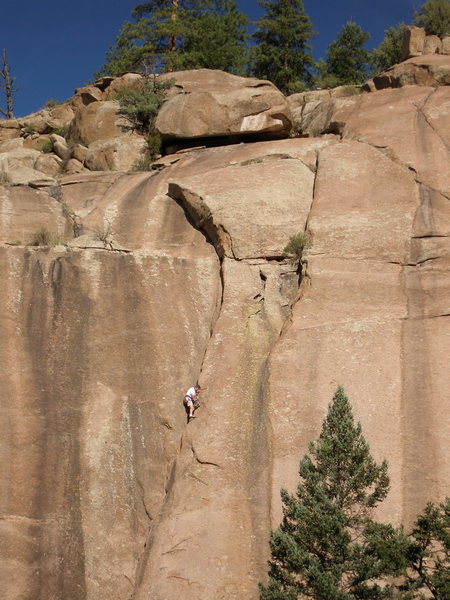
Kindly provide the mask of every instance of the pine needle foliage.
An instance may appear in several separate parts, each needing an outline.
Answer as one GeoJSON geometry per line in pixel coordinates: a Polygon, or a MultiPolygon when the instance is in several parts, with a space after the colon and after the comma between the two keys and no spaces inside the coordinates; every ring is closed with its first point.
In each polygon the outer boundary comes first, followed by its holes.
{"type": "Polygon", "coordinates": [[[414,19],[414,24],[425,29],[426,33],[430,35],[434,34],[443,37],[450,34],[450,0],[428,0],[422,4],[419,10],[415,12],[414,19]]]}
{"type": "Polygon", "coordinates": [[[363,83],[367,77],[370,71],[370,63],[371,57],[369,52],[364,48],[364,44],[368,41],[370,35],[362,30],[360,26],[350,20],[345,25],[336,39],[327,47],[327,72],[335,77],[339,85],[356,84],[363,83]]]}
{"type": "Polygon", "coordinates": [[[261,19],[254,23],[256,29],[252,37],[255,43],[251,55],[250,73],[257,77],[270,80],[284,93],[292,93],[303,89],[312,82],[312,72],[315,65],[312,57],[310,41],[315,33],[310,19],[305,10],[302,0],[259,0],[259,4],[266,11],[261,19]]]}
{"type": "Polygon", "coordinates": [[[413,541],[408,554],[410,567],[405,585],[401,587],[404,594],[400,597],[406,600],[411,598],[432,598],[436,600],[449,600],[450,596],[450,498],[446,498],[444,502],[438,504],[428,503],[422,513],[417,519],[411,537],[413,541]]]}
{"type": "Polygon", "coordinates": [[[402,61],[403,39],[406,26],[404,23],[398,23],[395,27],[391,27],[384,31],[384,37],[378,47],[371,52],[371,62],[374,69],[377,72],[383,71],[394,65],[399,63],[402,61]]]}
{"type": "Polygon", "coordinates": [[[137,90],[124,87],[118,90],[114,98],[119,102],[120,107],[118,113],[128,121],[133,129],[143,134],[147,134],[152,130],[153,122],[157,115],[159,110],[166,99],[167,90],[173,85],[173,81],[159,82],[156,76],[149,75],[144,77],[141,88],[137,90]]]}
{"type": "Polygon", "coordinates": [[[295,496],[282,489],[283,517],[281,525],[271,536],[271,560],[269,564],[269,583],[260,585],[262,600],[296,600],[301,597],[319,600],[375,600],[389,596],[391,588],[380,584],[378,579],[384,575],[400,573],[405,565],[405,554],[410,542],[402,530],[372,521],[371,511],[388,494],[389,482],[386,461],[378,465],[371,456],[369,447],[363,436],[360,423],[355,425],[350,404],[343,389],[339,386],[332,400],[318,440],[310,444],[308,453],[300,462],[300,481],[295,496]]]}
{"type": "Polygon", "coordinates": [[[174,83],[172,79],[160,82],[156,75],[147,74],[143,78],[141,88],[136,90],[124,87],[118,90],[115,97],[120,106],[117,112],[127,120],[131,128],[141,134],[145,137],[147,147],[146,152],[146,159],[151,162],[159,153],[161,145],[161,139],[155,129],[155,120],[162,105],[166,99],[167,91],[174,83]]]}
{"type": "Polygon", "coordinates": [[[136,6],[132,12],[132,20],[125,22],[118,35],[115,42],[106,53],[106,63],[94,76],[112,75],[116,76],[128,71],[141,71],[143,66],[150,61],[154,64],[157,72],[170,72],[179,70],[204,68],[219,69],[238,74],[242,72],[247,61],[246,51],[247,27],[248,19],[237,7],[235,0],[151,0],[136,6]]]}

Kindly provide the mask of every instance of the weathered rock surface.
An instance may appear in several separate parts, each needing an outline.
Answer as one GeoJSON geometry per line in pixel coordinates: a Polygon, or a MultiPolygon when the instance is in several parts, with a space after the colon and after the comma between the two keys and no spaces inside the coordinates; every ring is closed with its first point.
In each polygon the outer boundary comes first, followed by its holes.
{"type": "Polygon", "coordinates": [[[103,97],[102,91],[96,86],[89,85],[82,88],[75,89],[75,94],[70,103],[72,107],[76,110],[78,110],[94,102],[101,101],[103,97]]]}
{"type": "Polygon", "coordinates": [[[21,149],[15,151],[0,153],[0,173],[3,173],[9,183],[16,184],[22,184],[47,185],[55,183],[54,179],[46,173],[36,169],[36,164],[42,155],[38,150],[26,149],[21,149]]]}
{"type": "Polygon", "coordinates": [[[70,137],[87,146],[93,142],[108,140],[118,137],[124,134],[125,121],[117,114],[118,103],[111,101],[102,102],[95,101],[77,111],[75,117],[71,123],[69,134],[70,137]]]}
{"type": "Polygon", "coordinates": [[[395,88],[408,85],[431,86],[436,87],[450,85],[450,56],[437,54],[429,54],[411,58],[397,65],[395,65],[386,71],[375,76],[372,81],[377,89],[383,89],[388,87],[395,88]]]}
{"type": "Polygon", "coordinates": [[[330,120],[345,139],[358,139],[381,149],[395,160],[414,170],[419,181],[450,198],[450,171],[447,167],[450,159],[450,87],[432,88],[408,86],[399,90],[385,90],[372,94],[366,94],[341,101],[330,120]]]}
{"type": "Polygon", "coordinates": [[[410,58],[420,56],[424,54],[449,54],[450,47],[449,49],[450,36],[445,36],[441,39],[439,36],[433,35],[426,35],[425,29],[415,26],[406,26],[403,41],[402,61],[410,58]]]}
{"type": "Polygon", "coordinates": [[[423,28],[414,26],[406,26],[403,38],[403,43],[402,60],[406,60],[412,57],[419,56],[423,53],[424,44],[425,40],[425,31],[423,28]]]}
{"type": "Polygon", "coordinates": [[[90,144],[84,159],[84,163],[88,169],[93,171],[102,170],[133,170],[142,158],[146,147],[145,141],[141,136],[130,134],[131,135],[117,137],[113,139],[102,141],[97,141],[90,144]]]}
{"type": "Polygon", "coordinates": [[[409,524],[427,500],[441,500],[450,487],[448,358],[450,333],[450,272],[449,88],[405,87],[335,99],[326,126],[337,134],[194,150],[161,158],[151,173],[86,172],[65,177],[47,193],[20,186],[0,187],[0,328],[0,385],[2,395],[0,467],[4,483],[0,504],[1,575],[4,599],[137,600],[258,600],[257,582],[265,576],[270,528],[278,524],[280,513],[279,487],[295,488],[299,459],[316,436],[336,386],[344,385],[376,459],[388,458],[393,489],[380,510],[380,518],[409,524]],[[307,230],[313,238],[302,271],[280,258],[290,235],[307,230]],[[68,245],[51,248],[10,247],[43,225],[64,238],[68,245]],[[203,388],[203,406],[187,427],[181,399],[186,388],[198,379],[203,388]]]}
{"type": "Polygon", "coordinates": [[[180,72],[161,77],[164,79],[174,78],[175,82],[169,98],[160,111],[156,120],[156,129],[165,140],[257,135],[263,134],[275,137],[286,137],[293,126],[288,105],[283,95],[271,82],[241,77],[214,70],[202,69],[201,70],[180,72]]]}
{"type": "Polygon", "coordinates": [[[50,133],[56,129],[68,124],[74,117],[74,110],[67,104],[61,104],[49,109],[44,109],[22,118],[17,119],[17,123],[21,129],[27,129],[40,134],[45,134],[50,133]]]}
{"type": "Polygon", "coordinates": [[[291,109],[295,125],[299,132],[307,134],[312,137],[320,135],[328,126],[336,106],[340,102],[336,102],[335,99],[348,97],[356,95],[362,92],[361,86],[341,86],[334,89],[326,90],[309,91],[291,95],[287,99],[291,109]]]}
{"type": "Polygon", "coordinates": [[[66,220],[63,215],[63,209],[61,204],[47,193],[43,191],[33,189],[27,186],[0,186],[0,238],[3,243],[20,241],[23,246],[29,243],[34,232],[44,228],[58,236],[63,237],[66,227],[66,220]]]}

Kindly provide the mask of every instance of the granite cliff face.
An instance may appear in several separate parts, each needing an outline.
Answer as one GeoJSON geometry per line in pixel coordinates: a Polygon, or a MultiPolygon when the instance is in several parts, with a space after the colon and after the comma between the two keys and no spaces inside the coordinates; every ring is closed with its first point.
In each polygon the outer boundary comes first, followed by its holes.
{"type": "Polygon", "coordinates": [[[298,461],[317,434],[336,385],[344,385],[376,458],[388,458],[392,485],[379,517],[409,524],[427,500],[440,500],[450,485],[448,356],[450,347],[450,209],[450,88],[412,86],[326,101],[323,135],[199,149],[163,157],[151,172],[85,172],[63,177],[53,187],[1,186],[0,191],[1,278],[0,305],[1,466],[3,485],[0,503],[0,566],[4,600],[175,600],[257,600],[257,582],[265,576],[269,533],[280,518],[279,488],[296,486],[298,461]],[[307,230],[313,239],[301,271],[281,257],[290,235],[307,230]],[[198,379],[204,389],[202,409],[188,427],[182,405],[183,392],[198,379]],[[67,242],[55,247],[28,247],[22,244],[43,225],[67,242]]]}

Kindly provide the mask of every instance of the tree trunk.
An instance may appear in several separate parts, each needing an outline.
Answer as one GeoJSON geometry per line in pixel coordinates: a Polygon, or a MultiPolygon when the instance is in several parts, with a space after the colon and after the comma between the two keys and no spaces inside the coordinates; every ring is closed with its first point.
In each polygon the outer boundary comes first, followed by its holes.
{"type": "MultiPolygon", "coordinates": [[[[176,51],[176,45],[177,39],[175,34],[170,34],[168,41],[168,51],[172,52],[176,51]]],[[[177,15],[179,4],[179,0],[171,0],[172,8],[171,19],[174,23],[177,19],[177,15]]],[[[170,65],[168,69],[169,73],[173,71],[173,65],[170,65]]]]}
{"type": "Polygon", "coordinates": [[[6,107],[6,111],[0,108],[0,112],[7,118],[10,119],[14,118],[13,111],[13,94],[16,90],[13,89],[13,82],[14,78],[11,77],[10,72],[10,67],[7,61],[6,49],[3,49],[2,56],[2,66],[1,75],[4,81],[0,83],[4,87],[5,93],[6,107]]]}

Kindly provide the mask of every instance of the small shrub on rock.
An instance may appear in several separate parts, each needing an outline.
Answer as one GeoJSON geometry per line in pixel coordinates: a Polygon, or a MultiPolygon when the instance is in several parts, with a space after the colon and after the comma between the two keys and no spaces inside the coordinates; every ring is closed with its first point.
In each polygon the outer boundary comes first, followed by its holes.
{"type": "Polygon", "coordinates": [[[52,233],[45,227],[41,227],[41,228],[33,233],[30,242],[26,245],[31,246],[53,246],[57,245],[61,243],[60,237],[52,233]]]}
{"type": "Polygon", "coordinates": [[[115,98],[119,103],[120,107],[118,113],[128,121],[132,129],[145,136],[147,144],[145,154],[149,160],[153,160],[159,153],[161,145],[161,137],[156,133],[154,123],[159,110],[166,99],[167,90],[173,85],[173,80],[169,80],[164,82],[158,82],[156,75],[146,75],[143,79],[142,85],[140,90],[129,89],[125,87],[121,89],[116,93],[115,98]]]}
{"type": "Polygon", "coordinates": [[[298,233],[292,236],[291,236],[288,243],[285,247],[283,251],[283,257],[289,260],[294,263],[298,263],[301,261],[304,250],[311,246],[311,241],[309,235],[305,233],[298,233]]]}
{"type": "Polygon", "coordinates": [[[50,141],[52,140],[46,140],[42,145],[40,149],[43,153],[49,153],[53,152],[53,143],[50,141]]]}
{"type": "Polygon", "coordinates": [[[53,133],[60,136],[64,138],[66,138],[67,135],[69,131],[69,124],[66,124],[54,129],[52,133],[53,133]]]}
{"type": "Polygon", "coordinates": [[[50,109],[55,107],[62,103],[55,99],[48,99],[45,104],[45,108],[50,109]]]}

